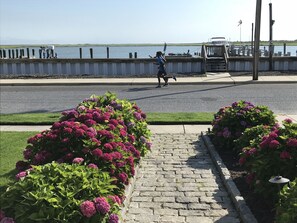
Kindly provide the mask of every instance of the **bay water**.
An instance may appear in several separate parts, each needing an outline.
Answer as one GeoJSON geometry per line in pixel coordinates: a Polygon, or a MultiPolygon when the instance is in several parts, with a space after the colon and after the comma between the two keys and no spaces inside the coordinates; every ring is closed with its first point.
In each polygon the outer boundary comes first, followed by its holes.
{"type": "MultiPolygon", "coordinates": [[[[109,50],[109,58],[129,58],[129,55],[131,52],[134,58],[136,52],[137,54],[137,58],[149,58],[150,56],[154,57],[157,51],[163,51],[163,46],[157,45],[140,46],[134,45],[136,46],[108,46],[109,50]]],[[[76,46],[55,46],[54,50],[57,55],[57,58],[80,58],[80,48],[82,48],[82,58],[90,58],[90,50],[92,47],[93,53],[93,58],[107,58],[107,46],[95,46],[90,45],[82,47],[76,46]]],[[[201,46],[194,45],[184,46],[173,46],[169,45],[166,49],[166,55],[171,53],[178,54],[185,54],[189,52],[192,55],[196,55],[201,53],[201,46]]],[[[286,53],[290,52],[292,56],[297,56],[297,46],[286,46],[286,53]]],[[[30,53],[32,57],[32,48],[35,52],[35,58],[39,58],[39,47],[30,47],[30,53]]],[[[280,52],[283,56],[284,46],[274,46],[274,52],[276,53],[280,52]]],[[[267,50],[270,48],[267,46],[261,46],[260,49],[263,50],[267,50]]]]}

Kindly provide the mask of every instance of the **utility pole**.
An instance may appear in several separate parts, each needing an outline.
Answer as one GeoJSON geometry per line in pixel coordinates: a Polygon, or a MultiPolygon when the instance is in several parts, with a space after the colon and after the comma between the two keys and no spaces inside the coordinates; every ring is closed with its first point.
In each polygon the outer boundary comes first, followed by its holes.
{"type": "Polygon", "coordinates": [[[252,23],[251,34],[251,52],[253,56],[254,48],[254,23],[252,23]]]}
{"type": "Polygon", "coordinates": [[[262,0],[257,0],[256,4],[256,8],[255,25],[255,35],[254,52],[254,56],[253,73],[253,80],[258,80],[258,73],[259,57],[260,35],[261,15],[261,10],[262,0]]]}
{"type": "Polygon", "coordinates": [[[273,25],[275,21],[272,18],[272,3],[269,3],[269,70],[272,71],[273,69],[273,58],[272,60],[274,51],[273,40],[273,25]]]}

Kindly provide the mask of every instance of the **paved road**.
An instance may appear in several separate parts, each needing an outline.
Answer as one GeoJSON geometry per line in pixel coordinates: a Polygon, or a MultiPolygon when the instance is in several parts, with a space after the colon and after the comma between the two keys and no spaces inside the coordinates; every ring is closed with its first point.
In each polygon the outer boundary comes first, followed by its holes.
{"type": "Polygon", "coordinates": [[[176,85],[166,88],[156,89],[154,85],[140,85],[108,86],[104,85],[98,86],[95,85],[91,86],[1,86],[1,113],[47,112],[53,112],[66,110],[76,106],[79,102],[93,94],[101,95],[108,91],[115,92],[119,98],[126,98],[135,102],[146,112],[216,112],[220,107],[228,105],[237,100],[247,100],[259,105],[266,105],[276,113],[297,114],[297,84],[271,84],[221,85],[211,85],[176,85]]]}

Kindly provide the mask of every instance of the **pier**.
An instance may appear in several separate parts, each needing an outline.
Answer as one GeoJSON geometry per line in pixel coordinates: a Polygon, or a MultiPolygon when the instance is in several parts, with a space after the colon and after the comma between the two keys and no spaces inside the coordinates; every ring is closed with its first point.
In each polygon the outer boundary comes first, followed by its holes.
{"type": "MultiPolygon", "coordinates": [[[[109,48],[106,49],[107,57],[103,59],[94,58],[93,52],[90,48],[90,58],[82,58],[80,49],[80,58],[75,59],[59,58],[54,57],[54,49],[39,52],[39,58],[34,58],[36,51],[27,49],[9,51],[5,50],[0,50],[0,77],[15,76],[24,76],[53,75],[81,76],[85,75],[97,77],[126,77],[135,76],[144,77],[156,75],[158,66],[154,64],[155,59],[151,58],[137,58],[137,52],[134,52],[134,59],[132,53],[129,54],[129,58],[109,58],[109,48]]],[[[202,45],[200,56],[173,56],[175,57],[166,56],[167,62],[167,72],[170,73],[185,75],[200,75],[209,72],[224,72],[228,71],[233,72],[251,72],[253,68],[253,58],[250,50],[247,46],[244,50],[230,47],[228,50],[224,45],[219,46],[218,45],[202,45]]],[[[287,54],[283,56],[276,54],[271,58],[265,54],[260,56],[259,67],[259,71],[297,71],[297,56],[291,56],[287,54]]]]}

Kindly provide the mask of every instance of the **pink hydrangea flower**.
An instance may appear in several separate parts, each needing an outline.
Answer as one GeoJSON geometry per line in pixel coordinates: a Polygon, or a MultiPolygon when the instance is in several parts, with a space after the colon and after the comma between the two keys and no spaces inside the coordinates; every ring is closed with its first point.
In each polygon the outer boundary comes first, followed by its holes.
{"type": "Polygon", "coordinates": [[[87,166],[90,168],[98,169],[98,166],[95,164],[91,163],[87,166]]]}
{"type": "Polygon", "coordinates": [[[28,167],[29,169],[30,164],[28,162],[22,161],[18,161],[16,164],[16,168],[18,171],[22,171],[27,169],[28,167]]]}
{"type": "Polygon", "coordinates": [[[274,149],[275,149],[280,146],[280,143],[276,140],[272,140],[269,144],[269,148],[274,149]]]}
{"type": "Polygon", "coordinates": [[[28,160],[31,158],[32,154],[32,149],[28,148],[26,148],[23,153],[25,159],[28,160]]]}
{"type": "Polygon", "coordinates": [[[128,134],[128,138],[131,143],[134,143],[135,141],[135,136],[130,134],[128,134]]]}
{"type": "Polygon", "coordinates": [[[288,118],[287,118],[283,121],[289,124],[293,122],[292,119],[288,118]]]}
{"type": "Polygon", "coordinates": [[[113,195],[109,195],[108,198],[110,198],[114,203],[118,203],[120,206],[122,202],[120,198],[116,195],[112,196],[113,195]]]}
{"type": "Polygon", "coordinates": [[[117,126],[119,124],[117,120],[113,119],[111,119],[110,118],[109,123],[115,126],[117,126]]]}
{"type": "Polygon", "coordinates": [[[113,150],[113,146],[109,143],[105,143],[104,146],[105,149],[109,150],[113,150]]]}
{"type": "Polygon", "coordinates": [[[287,146],[290,147],[297,147],[297,139],[293,138],[289,138],[287,141],[287,146]]]}
{"type": "Polygon", "coordinates": [[[27,172],[25,171],[23,171],[17,174],[16,175],[16,179],[19,180],[22,178],[25,178],[23,177],[27,176],[27,172]]]}
{"type": "Polygon", "coordinates": [[[246,163],[246,158],[242,157],[239,159],[239,163],[240,165],[244,165],[245,161],[246,163]]]}
{"type": "Polygon", "coordinates": [[[141,114],[137,112],[134,112],[133,116],[134,114],[134,116],[137,120],[141,120],[142,118],[141,114]]]}
{"type": "Polygon", "coordinates": [[[252,173],[248,175],[247,175],[245,179],[248,184],[251,184],[254,180],[255,176],[256,175],[252,173]]]}
{"type": "Polygon", "coordinates": [[[122,172],[123,173],[120,173],[118,177],[121,182],[125,184],[128,184],[128,175],[126,173],[122,172]]]}
{"type": "Polygon", "coordinates": [[[114,214],[111,214],[109,218],[108,223],[118,223],[119,222],[119,218],[118,215],[114,214]]]}
{"type": "Polygon", "coordinates": [[[102,150],[101,150],[98,148],[97,148],[93,150],[92,153],[93,155],[97,157],[101,157],[103,154],[102,150]]]}
{"type": "Polygon", "coordinates": [[[108,153],[104,153],[102,157],[104,160],[109,162],[112,161],[113,158],[112,155],[111,155],[108,153]]]}
{"type": "Polygon", "coordinates": [[[86,200],[87,201],[85,201],[80,205],[80,209],[83,215],[87,217],[88,218],[89,218],[96,214],[96,208],[94,202],[86,200]]]}
{"type": "Polygon", "coordinates": [[[74,158],[72,162],[72,163],[81,164],[83,161],[84,163],[84,159],[80,157],[76,157],[78,158],[74,158]]]}
{"type": "Polygon", "coordinates": [[[291,159],[292,157],[290,153],[286,151],[282,151],[280,154],[280,158],[283,159],[291,159]]]}
{"type": "Polygon", "coordinates": [[[229,138],[231,136],[231,132],[227,129],[224,129],[223,134],[224,139],[225,138],[229,138]]]}
{"type": "Polygon", "coordinates": [[[257,153],[257,149],[256,148],[252,148],[248,150],[248,154],[251,155],[256,154],[257,153]]]}
{"type": "Polygon", "coordinates": [[[107,198],[101,197],[97,197],[99,198],[95,198],[94,200],[96,208],[98,212],[104,215],[105,214],[109,212],[110,210],[110,206],[107,200],[105,199],[107,198]]]}

